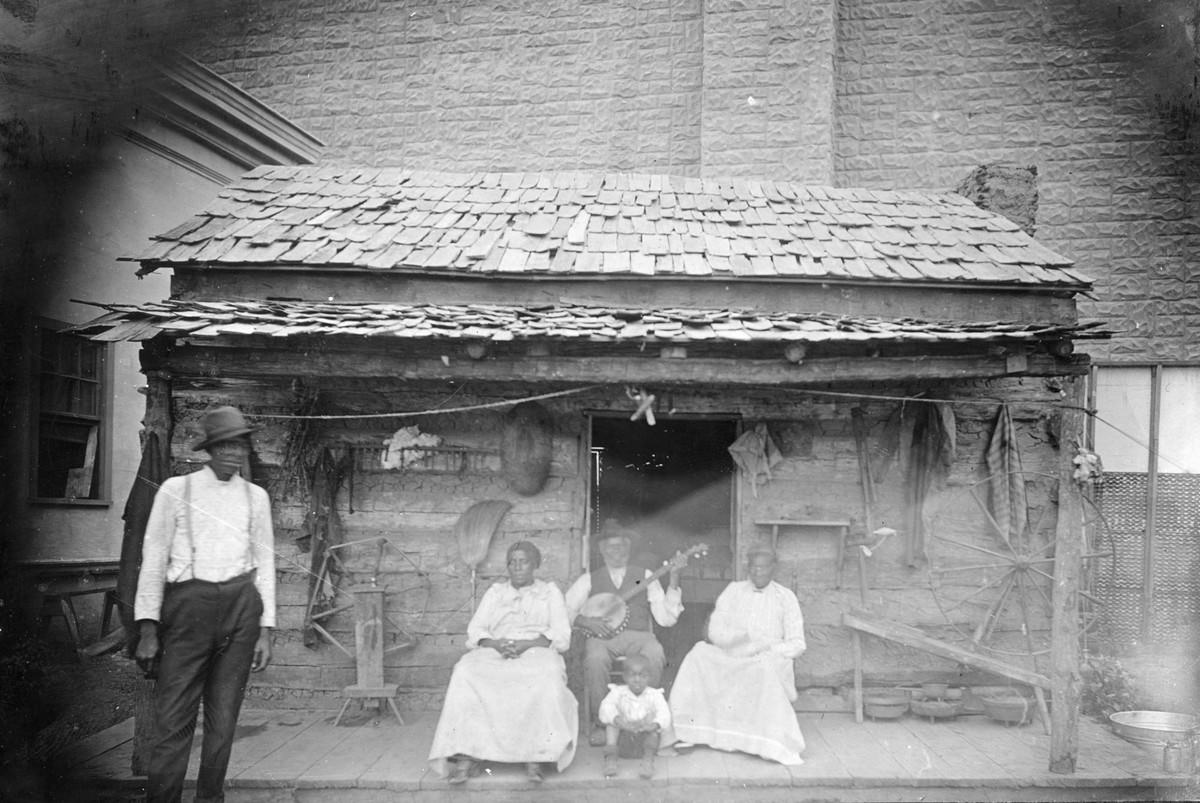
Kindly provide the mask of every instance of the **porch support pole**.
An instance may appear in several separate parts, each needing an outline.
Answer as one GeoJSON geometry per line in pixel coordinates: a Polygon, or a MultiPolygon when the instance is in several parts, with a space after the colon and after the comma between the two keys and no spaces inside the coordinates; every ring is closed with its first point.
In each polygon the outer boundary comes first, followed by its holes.
{"type": "MultiPolygon", "coordinates": [[[[139,356],[142,371],[146,378],[146,406],[143,421],[143,436],[148,440],[154,435],[159,451],[159,464],[170,477],[171,440],[173,432],[172,389],[171,373],[163,367],[167,346],[165,340],[158,338],[143,344],[139,356]]],[[[139,678],[135,684],[133,707],[134,717],[134,735],[131,759],[131,772],[135,777],[146,774],[154,737],[154,693],[155,681],[139,678]]],[[[123,614],[123,621],[128,624],[130,637],[135,639],[137,630],[134,622],[132,606],[140,567],[144,526],[138,532],[129,534],[136,539],[136,543],[123,546],[121,571],[123,598],[127,597],[128,607],[123,614]]],[[[136,641],[130,641],[128,646],[136,645],[136,641]]]]}
{"type": "Polygon", "coordinates": [[[1066,379],[1065,403],[1070,406],[1063,409],[1059,443],[1059,491],[1054,570],[1054,584],[1051,632],[1051,690],[1052,694],[1050,772],[1066,774],[1075,773],[1078,750],[1078,724],[1081,688],[1080,666],[1081,656],[1081,633],[1078,609],[1083,541],[1081,492],[1073,477],[1075,449],[1082,435],[1083,403],[1082,382],[1076,378],[1066,379]]]}

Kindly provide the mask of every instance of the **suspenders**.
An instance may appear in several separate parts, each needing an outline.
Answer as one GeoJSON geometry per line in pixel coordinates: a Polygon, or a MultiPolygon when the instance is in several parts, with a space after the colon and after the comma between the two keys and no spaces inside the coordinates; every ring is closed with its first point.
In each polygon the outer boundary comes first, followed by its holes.
{"type": "MultiPolygon", "coordinates": [[[[191,493],[193,472],[184,476],[184,499],[185,526],[190,548],[190,557],[188,566],[192,575],[191,579],[195,579],[196,547],[192,522],[192,514],[191,493]]],[[[246,559],[251,569],[257,568],[253,550],[254,522],[254,510],[251,489],[251,483],[242,478],[245,491],[248,513],[247,547],[246,559]]]]}

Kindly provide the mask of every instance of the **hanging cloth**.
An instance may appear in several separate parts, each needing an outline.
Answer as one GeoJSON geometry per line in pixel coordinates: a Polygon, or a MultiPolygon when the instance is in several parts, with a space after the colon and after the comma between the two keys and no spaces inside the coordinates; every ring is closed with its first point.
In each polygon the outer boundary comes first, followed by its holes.
{"type": "Polygon", "coordinates": [[[908,543],[906,549],[906,562],[910,567],[926,559],[926,544],[929,527],[924,505],[932,487],[943,479],[954,459],[956,444],[956,421],[952,406],[946,403],[920,403],[915,406],[910,462],[906,486],[906,496],[908,519],[908,543]]]}
{"type": "Polygon", "coordinates": [[[760,473],[765,475],[764,483],[772,478],[771,470],[782,461],[782,456],[769,434],[766,424],[760,423],[755,428],[744,433],[727,449],[737,465],[749,478],[753,494],[756,498],[760,473]]]}
{"type": "Polygon", "coordinates": [[[124,525],[117,585],[118,610],[127,638],[125,652],[131,656],[136,648],[138,632],[134,619],[134,603],[142,560],[144,537],[154,498],[161,483],[168,477],[169,461],[166,446],[160,443],[159,433],[151,431],[145,437],[140,464],[123,512],[124,525]]]}
{"type": "Polygon", "coordinates": [[[1027,527],[1027,502],[1022,474],[1021,456],[1015,430],[1008,405],[1001,405],[986,453],[987,483],[991,515],[1000,537],[1009,544],[1014,536],[1019,537],[1027,527]]]}

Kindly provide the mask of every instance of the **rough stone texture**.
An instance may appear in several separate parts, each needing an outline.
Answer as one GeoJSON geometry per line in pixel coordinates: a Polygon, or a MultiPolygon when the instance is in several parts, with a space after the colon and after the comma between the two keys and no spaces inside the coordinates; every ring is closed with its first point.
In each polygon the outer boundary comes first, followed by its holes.
{"type": "Polygon", "coordinates": [[[1095,293],[1079,301],[1082,320],[1103,319],[1122,334],[1108,343],[1089,344],[1086,350],[1099,359],[1200,359],[1197,319],[1188,302],[1200,289],[1195,263],[1200,251],[1193,198],[1200,185],[1189,122],[1195,110],[1185,105],[1194,69],[1192,47],[1180,43],[1192,13],[1184,4],[1038,3],[1025,0],[891,3],[855,0],[839,4],[836,158],[838,184],[869,187],[957,186],[976,165],[1001,163],[1037,167],[1039,196],[1037,231],[1039,241],[1077,261],[1077,268],[1097,281],[1095,293]]]}
{"type": "Polygon", "coordinates": [[[982,208],[1001,214],[1020,227],[1031,236],[1035,235],[1038,200],[1036,167],[1023,168],[998,165],[980,165],[954,190],[982,208]]]}
{"type": "Polygon", "coordinates": [[[1200,186],[1195,149],[1192,47],[1185,36],[1195,11],[1183,0],[1143,4],[957,0],[785,2],[781,0],[653,0],[649,2],[383,3],[376,0],[262,0],[232,10],[193,51],[199,58],[325,140],[335,161],[469,170],[584,169],[637,170],[704,176],[769,176],[849,187],[942,189],[957,187],[978,164],[1035,166],[1039,179],[1038,235],[1046,245],[1077,260],[1078,268],[1098,281],[1094,295],[1079,301],[1084,320],[1104,319],[1121,335],[1087,348],[1103,360],[1200,359],[1198,236],[1193,197],[1200,186]]]}

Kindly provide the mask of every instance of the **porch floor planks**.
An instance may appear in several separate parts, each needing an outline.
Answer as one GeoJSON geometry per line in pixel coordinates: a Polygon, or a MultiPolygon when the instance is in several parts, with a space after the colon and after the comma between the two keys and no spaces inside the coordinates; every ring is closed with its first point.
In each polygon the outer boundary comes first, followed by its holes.
{"type": "MultiPolygon", "coordinates": [[[[904,718],[898,722],[905,724],[913,743],[923,745],[936,759],[946,778],[961,779],[972,784],[1008,786],[1021,777],[996,758],[994,751],[981,748],[968,734],[978,729],[981,723],[977,717],[960,717],[949,721],[931,723],[926,720],[904,718]]],[[[986,736],[981,734],[981,741],[986,740],[986,736]]]]}
{"type": "Polygon", "coordinates": [[[372,767],[394,739],[402,726],[391,720],[381,717],[377,723],[332,727],[328,729],[340,733],[340,737],[330,750],[297,776],[297,787],[314,788],[329,786],[354,786],[362,774],[372,767]]]}
{"type": "Polygon", "coordinates": [[[1077,763],[1077,773],[1085,773],[1112,776],[1115,770],[1120,770],[1137,779],[1162,772],[1162,750],[1130,742],[1112,733],[1104,726],[1083,727],[1081,721],[1080,736],[1080,747],[1077,763]]]}
{"type": "MultiPolygon", "coordinates": [[[[855,723],[851,713],[800,714],[799,719],[808,744],[804,766],[786,767],[744,755],[697,747],[680,756],[660,759],[656,776],[649,782],[637,778],[637,761],[623,760],[618,779],[602,778],[600,749],[580,746],[573,764],[562,774],[549,770],[540,788],[526,782],[520,765],[497,765],[462,788],[453,787],[427,769],[426,759],[438,712],[414,712],[403,727],[387,717],[335,728],[331,711],[288,712],[243,711],[233,755],[227,798],[231,803],[344,800],[350,803],[433,803],[470,800],[507,801],[541,800],[604,801],[637,797],[681,803],[715,803],[719,801],[785,801],[809,797],[841,803],[978,800],[985,801],[1133,799],[1200,800],[1200,789],[1184,774],[1169,775],[1161,769],[1161,752],[1121,740],[1105,724],[1081,717],[1078,772],[1068,775],[1049,773],[1049,740],[1036,723],[1013,729],[974,715],[936,724],[911,716],[895,721],[855,723]],[[281,724],[300,716],[299,725],[281,724]]],[[[128,790],[130,802],[137,799],[144,780],[129,777],[131,739],[76,765],[81,774],[108,789],[128,790]]],[[[200,738],[198,733],[188,775],[194,781],[200,738]]],[[[123,733],[93,742],[101,750],[123,733]]]]}
{"type": "Polygon", "coordinates": [[[923,742],[914,740],[903,719],[876,721],[867,718],[859,727],[877,741],[885,752],[904,768],[907,776],[913,779],[914,784],[930,781],[935,781],[940,784],[958,785],[960,779],[948,772],[944,766],[942,756],[931,756],[923,742]]]}
{"type": "Polygon", "coordinates": [[[815,785],[823,783],[831,785],[843,785],[850,776],[849,767],[843,762],[839,752],[823,735],[834,717],[845,718],[842,714],[800,715],[800,726],[806,742],[806,750],[802,755],[806,764],[792,769],[793,785],[815,785]]]}
{"type": "Polygon", "coordinates": [[[414,791],[421,789],[423,779],[427,777],[437,778],[440,788],[446,788],[445,780],[437,777],[428,767],[427,760],[437,719],[437,712],[407,713],[405,726],[390,727],[385,731],[388,737],[375,761],[361,772],[356,783],[358,787],[414,791]]]}
{"type": "MultiPolygon", "coordinates": [[[[280,716],[272,716],[272,712],[264,711],[240,718],[238,728],[242,735],[236,736],[226,778],[236,779],[249,769],[307,730],[318,724],[322,719],[310,715],[308,719],[301,719],[299,724],[292,725],[282,724],[280,716]]],[[[195,738],[189,768],[188,778],[194,780],[200,759],[201,734],[198,730],[195,738]]]]}
{"type": "Polygon", "coordinates": [[[291,726],[294,733],[270,752],[243,768],[235,774],[231,772],[228,777],[261,786],[292,785],[293,781],[302,775],[346,738],[346,734],[339,728],[332,727],[334,715],[322,716],[308,716],[303,727],[291,726]]]}
{"type": "Polygon", "coordinates": [[[1002,766],[1005,771],[1018,780],[1049,776],[1049,737],[1045,736],[1036,720],[1026,725],[1011,726],[996,722],[982,716],[967,716],[957,719],[955,724],[961,726],[960,734],[964,740],[1002,766]]]}
{"type": "Polygon", "coordinates": [[[908,766],[896,758],[870,729],[863,727],[867,722],[861,724],[854,722],[853,715],[843,714],[838,719],[828,718],[822,729],[822,734],[833,749],[837,751],[850,778],[858,785],[872,785],[884,779],[900,780],[906,787],[912,784],[913,776],[908,766]]]}

